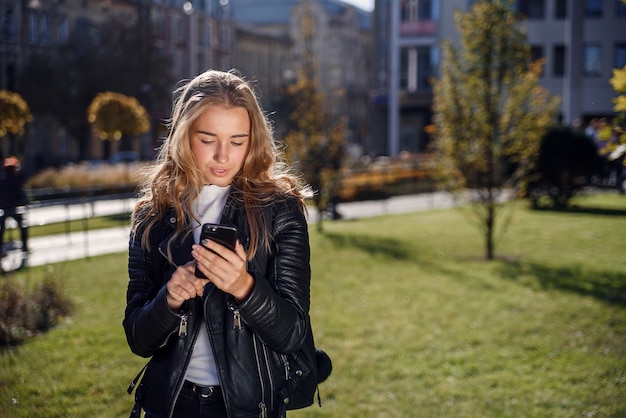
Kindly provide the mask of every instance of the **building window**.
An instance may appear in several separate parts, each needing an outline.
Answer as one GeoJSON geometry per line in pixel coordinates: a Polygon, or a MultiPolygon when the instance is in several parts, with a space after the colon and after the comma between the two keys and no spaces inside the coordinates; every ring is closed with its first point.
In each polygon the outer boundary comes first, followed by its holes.
{"type": "Polygon", "coordinates": [[[3,11],[2,20],[2,41],[12,43],[16,41],[17,37],[17,33],[16,14],[13,5],[6,5],[3,11]]]}
{"type": "Polygon", "coordinates": [[[37,27],[37,15],[34,13],[29,13],[28,16],[27,20],[28,24],[28,43],[32,45],[38,44],[37,43],[37,39],[39,30],[37,27]]]}
{"type": "Polygon", "coordinates": [[[161,39],[165,39],[166,35],[166,19],[163,10],[159,9],[153,11],[151,20],[152,24],[151,31],[156,37],[161,39]]]}
{"type": "Polygon", "coordinates": [[[42,14],[39,18],[39,41],[41,45],[48,45],[50,42],[50,32],[48,15],[42,14]]]}
{"type": "Polygon", "coordinates": [[[401,7],[401,21],[437,20],[438,16],[438,0],[402,0],[401,7]]]}
{"type": "Polygon", "coordinates": [[[564,45],[555,45],[553,52],[553,75],[556,77],[564,77],[566,69],[565,66],[565,57],[566,51],[564,45]]]}
{"type": "Polygon", "coordinates": [[[430,91],[432,87],[429,79],[435,74],[435,70],[438,64],[438,52],[437,48],[425,47],[413,47],[403,49],[401,55],[401,76],[400,80],[401,88],[410,92],[425,91],[430,91]]]}
{"type": "Polygon", "coordinates": [[[601,47],[598,45],[586,45],[584,48],[584,63],[583,72],[585,76],[596,77],[601,75],[601,47]]]}
{"type": "Polygon", "coordinates": [[[530,19],[537,20],[544,19],[544,11],[545,9],[544,0],[518,0],[518,11],[530,19]]]}
{"type": "Polygon", "coordinates": [[[615,45],[615,57],[614,68],[620,68],[620,69],[626,66],[626,43],[619,43],[615,45]]]}
{"type": "Polygon", "coordinates": [[[58,18],[56,26],[56,40],[57,44],[62,45],[66,45],[69,40],[69,29],[68,18],[65,16],[63,16],[58,18]]]}
{"type": "Polygon", "coordinates": [[[186,40],[186,35],[185,30],[186,28],[184,20],[182,16],[178,14],[174,14],[171,18],[172,26],[172,36],[171,41],[174,43],[179,45],[184,43],[186,40]]]}
{"type": "Polygon", "coordinates": [[[556,0],[555,7],[555,13],[554,15],[555,19],[565,19],[567,16],[567,0],[556,0]]]}
{"type": "Polygon", "coordinates": [[[585,17],[602,17],[603,13],[603,0],[585,0],[585,17]]]}

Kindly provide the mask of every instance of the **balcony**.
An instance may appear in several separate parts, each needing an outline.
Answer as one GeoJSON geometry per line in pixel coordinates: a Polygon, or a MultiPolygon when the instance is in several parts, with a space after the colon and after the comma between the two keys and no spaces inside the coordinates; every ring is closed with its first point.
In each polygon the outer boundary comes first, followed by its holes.
{"type": "Polygon", "coordinates": [[[409,36],[413,36],[436,35],[438,27],[437,21],[431,20],[418,20],[416,21],[404,21],[400,23],[400,35],[404,37],[409,36]]]}

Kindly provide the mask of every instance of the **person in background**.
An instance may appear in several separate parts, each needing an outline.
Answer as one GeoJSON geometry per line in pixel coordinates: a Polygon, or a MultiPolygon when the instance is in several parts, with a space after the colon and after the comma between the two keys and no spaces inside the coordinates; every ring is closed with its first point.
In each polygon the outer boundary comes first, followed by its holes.
{"type": "Polygon", "coordinates": [[[26,208],[28,201],[24,186],[25,181],[21,173],[21,165],[19,160],[14,156],[10,156],[4,160],[3,171],[0,175],[0,247],[3,256],[5,255],[4,246],[4,236],[7,218],[13,218],[19,227],[21,232],[21,249],[23,254],[21,267],[25,267],[28,251],[28,226],[25,218],[26,208]]]}
{"type": "Polygon", "coordinates": [[[132,214],[129,249],[127,303],[123,324],[129,346],[135,354],[151,358],[135,395],[135,417],[145,410],[146,417],[276,417],[286,415],[283,399],[279,399],[277,379],[285,379],[285,365],[280,356],[300,349],[310,324],[310,252],[304,200],[309,190],[281,161],[271,128],[250,85],[235,73],[211,70],[199,75],[176,91],[167,139],[161,146],[156,163],[146,177],[142,193],[132,214]],[[218,223],[235,227],[239,233],[235,252],[213,241],[199,242],[200,228],[203,223],[218,223]],[[193,273],[197,267],[207,278],[199,278],[193,273]]]}

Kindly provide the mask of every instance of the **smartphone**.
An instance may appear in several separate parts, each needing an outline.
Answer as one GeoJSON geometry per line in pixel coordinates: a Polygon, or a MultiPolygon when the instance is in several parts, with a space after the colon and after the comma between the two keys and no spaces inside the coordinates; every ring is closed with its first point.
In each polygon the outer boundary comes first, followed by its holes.
{"type": "MultiPolygon", "coordinates": [[[[237,230],[233,227],[223,225],[208,223],[204,223],[202,227],[200,235],[200,244],[206,239],[214,241],[224,246],[234,252],[237,238],[237,230]]],[[[196,266],[195,275],[199,278],[207,278],[196,266]]]]}

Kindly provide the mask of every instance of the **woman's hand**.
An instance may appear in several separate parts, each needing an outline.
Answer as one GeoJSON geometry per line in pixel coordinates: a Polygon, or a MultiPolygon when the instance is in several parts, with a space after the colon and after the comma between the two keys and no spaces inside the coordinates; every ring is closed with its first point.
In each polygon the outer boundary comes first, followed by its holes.
{"type": "Polygon", "coordinates": [[[200,245],[193,245],[192,250],[192,255],[196,261],[199,269],[217,287],[223,291],[233,295],[238,301],[242,301],[249,295],[254,283],[252,276],[247,271],[246,253],[243,247],[238,240],[234,252],[214,241],[208,240],[205,245],[207,249],[200,245]]]}
{"type": "Polygon", "coordinates": [[[195,277],[195,262],[190,260],[190,262],[177,268],[166,285],[167,291],[167,301],[169,306],[172,310],[176,310],[180,309],[183,303],[187,300],[203,295],[204,287],[210,280],[195,277]]]}

